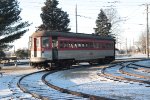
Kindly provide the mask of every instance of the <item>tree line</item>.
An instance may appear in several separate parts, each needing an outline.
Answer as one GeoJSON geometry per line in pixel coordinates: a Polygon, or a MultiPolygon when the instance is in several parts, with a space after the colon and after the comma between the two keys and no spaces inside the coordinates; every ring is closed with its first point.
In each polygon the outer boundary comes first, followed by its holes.
{"type": "MultiPolygon", "coordinates": [[[[19,2],[16,0],[0,0],[0,52],[5,49],[14,47],[11,44],[11,43],[20,38],[28,31],[28,27],[31,25],[28,21],[24,21],[23,23],[21,16],[20,17],[21,10],[19,7],[19,2]]],[[[62,8],[58,8],[59,1],[55,0],[46,0],[46,2],[44,2],[45,6],[41,7],[42,12],[40,15],[40,16],[42,20],[42,24],[37,27],[39,28],[35,31],[41,30],[45,30],[58,31],[67,32],[71,30],[71,28],[69,28],[70,19],[69,18],[69,14],[66,13],[68,12],[63,11],[62,8]]],[[[106,14],[103,9],[100,9],[100,13],[99,13],[97,18],[95,22],[96,22],[96,28],[94,28],[95,32],[96,35],[111,36],[112,36],[111,31],[112,24],[110,20],[108,18],[106,14]]]]}

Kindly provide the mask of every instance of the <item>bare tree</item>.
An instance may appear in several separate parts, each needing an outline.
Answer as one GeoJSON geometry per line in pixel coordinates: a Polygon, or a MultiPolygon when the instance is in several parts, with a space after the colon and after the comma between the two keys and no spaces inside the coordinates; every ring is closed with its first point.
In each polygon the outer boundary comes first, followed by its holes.
{"type": "Polygon", "coordinates": [[[142,51],[144,53],[146,53],[146,32],[144,32],[140,35],[139,40],[137,44],[139,47],[141,52],[142,51]]]}
{"type": "Polygon", "coordinates": [[[111,32],[116,38],[119,34],[120,32],[120,28],[119,25],[120,27],[120,22],[122,22],[123,21],[119,15],[118,14],[116,9],[112,7],[104,10],[108,18],[108,20],[111,24],[111,32]]]}

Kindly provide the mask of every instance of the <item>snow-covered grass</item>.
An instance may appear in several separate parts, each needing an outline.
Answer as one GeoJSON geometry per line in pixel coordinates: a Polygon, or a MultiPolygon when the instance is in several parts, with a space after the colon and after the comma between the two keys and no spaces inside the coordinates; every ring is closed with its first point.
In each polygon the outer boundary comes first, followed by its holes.
{"type": "Polygon", "coordinates": [[[22,75],[36,71],[37,70],[33,69],[32,70],[29,66],[23,66],[26,67],[27,69],[22,68],[24,69],[20,70],[22,69],[18,68],[11,66],[11,67],[9,66],[8,68],[4,67],[6,68],[2,68],[4,69],[0,71],[1,72],[5,72],[2,74],[4,75],[0,77],[0,100],[15,100],[26,99],[35,100],[32,96],[26,93],[24,93],[17,87],[17,83],[19,79],[22,75]],[[30,68],[27,68],[27,67],[28,67],[30,68]]]}
{"type": "Polygon", "coordinates": [[[140,61],[138,62],[137,62],[134,64],[143,65],[150,68],[150,62],[148,61],[140,61]]]}
{"type": "MultiPolygon", "coordinates": [[[[58,86],[71,90],[85,93],[104,97],[111,98],[119,100],[149,100],[150,96],[149,91],[150,93],[150,88],[145,86],[148,86],[144,84],[142,86],[141,84],[136,82],[118,81],[114,81],[103,77],[97,76],[98,70],[99,69],[101,69],[97,67],[93,68],[84,68],[68,70],[54,73],[50,75],[46,78],[51,83],[57,86],[58,86]]],[[[113,71],[117,71],[120,69],[118,68],[110,70],[109,69],[109,73],[113,73],[113,71]]],[[[114,73],[117,75],[122,75],[118,72],[114,73]]],[[[149,62],[150,64],[150,61],[146,61],[149,62]]],[[[131,79],[131,76],[127,76],[130,77],[131,79]]],[[[126,76],[125,74],[124,76],[126,76]]]]}
{"type": "MultiPolygon", "coordinates": [[[[57,72],[52,74],[45,78],[49,81],[49,82],[55,85],[65,88],[75,91],[91,94],[109,98],[112,98],[120,100],[149,100],[150,96],[150,87],[144,87],[147,85],[142,85],[138,83],[134,82],[118,81],[114,81],[97,75],[100,71],[101,67],[94,67],[90,68],[81,68],[68,70],[57,72]]],[[[3,71],[2,69],[1,72],[5,72],[1,78],[0,76],[0,100],[17,100],[24,99],[33,100],[37,100],[30,95],[26,93],[24,93],[17,87],[17,83],[19,79],[22,75],[36,71],[38,70],[32,69],[27,65],[28,66],[22,66],[18,65],[20,66],[15,67],[9,66],[7,70],[7,67],[3,67],[3,71]],[[18,70],[17,68],[21,68],[23,70],[18,70]]],[[[145,65],[146,66],[150,66],[150,61],[139,61],[141,62],[137,62],[137,64],[145,65]]],[[[122,57],[121,59],[128,58],[137,57],[135,58],[146,57],[146,55],[143,55],[139,54],[139,55],[127,57],[122,57]]],[[[38,84],[43,84],[40,80],[38,84]]],[[[36,91],[36,88],[33,90],[36,91]]]]}
{"type": "Polygon", "coordinates": [[[122,54],[124,55],[120,54],[116,55],[116,57],[114,58],[118,59],[122,59],[135,58],[147,58],[147,56],[148,55],[144,54],[138,53],[140,54],[122,54]]]}
{"type": "Polygon", "coordinates": [[[63,93],[62,93],[59,91],[49,87],[45,84],[42,82],[41,77],[45,74],[47,73],[45,72],[40,72],[40,73],[29,75],[31,76],[26,77],[21,81],[21,85],[25,87],[27,87],[25,88],[29,91],[33,91],[32,92],[37,94],[41,96],[45,96],[47,98],[55,100],[61,99],[62,100],[71,100],[69,99],[78,100],[82,100],[80,99],[84,100],[88,100],[86,98],[80,97],[74,95],[63,93]]]}

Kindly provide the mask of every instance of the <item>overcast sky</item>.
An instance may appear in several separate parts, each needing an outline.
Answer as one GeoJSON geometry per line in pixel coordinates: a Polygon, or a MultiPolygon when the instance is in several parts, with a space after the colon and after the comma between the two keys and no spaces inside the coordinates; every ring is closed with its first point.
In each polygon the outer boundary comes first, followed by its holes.
{"type": "MultiPolygon", "coordinates": [[[[121,36],[121,40],[124,45],[125,43],[126,37],[128,40],[128,42],[135,41],[138,39],[140,34],[145,30],[146,26],[146,6],[142,4],[149,3],[150,3],[150,0],[117,0],[119,1],[111,0],[59,0],[59,4],[58,7],[65,11],[69,14],[70,22],[70,27],[72,32],[75,32],[76,28],[74,27],[76,26],[75,19],[75,7],[77,3],[78,9],[78,15],[81,15],[81,17],[78,16],[78,32],[83,33],[87,33],[89,34],[94,32],[93,28],[95,27],[95,22],[97,17],[99,13],[101,8],[103,9],[107,9],[110,8],[111,5],[116,8],[116,9],[118,12],[118,16],[120,16],[124,21],[121,22],[119,27],[120,27],[121,30],[119,32],[121,36]]],[[[20,3],[20,8],[22,8],[22,10],[21,17],[22,17],[24,21],[29,21],[30,23],[34,23],[30,26],[30,30],[20,39],[13,43],[15,45],[16,49],[26,47],[27,49],[28,43],[28,39],[29,37],[41,23],[40,12],[41,14],[41,7],[44,6],[44,2],[47,0],[18,0],[20,3]]]]}

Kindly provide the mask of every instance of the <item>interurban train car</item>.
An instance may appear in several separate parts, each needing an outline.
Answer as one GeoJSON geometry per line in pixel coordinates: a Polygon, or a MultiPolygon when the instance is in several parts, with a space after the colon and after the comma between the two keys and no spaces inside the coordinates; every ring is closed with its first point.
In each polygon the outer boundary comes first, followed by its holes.
{"type": "Polygon", "coordinates": [[[92,34],[79,33],[65,32],[45,31],[38,31],[34,33],[33,33],[31,37],[30,38],[30,49],[31,53],[30,62],[31,65],[38,68],[51,69],[51,67],[68,67],[74,64],[76,64],[82,62],[89,62],[90,64],[97,63],[108,63],[114,60],[115,58],[115,40],[110,36],[103,36],[92,34]]]}

